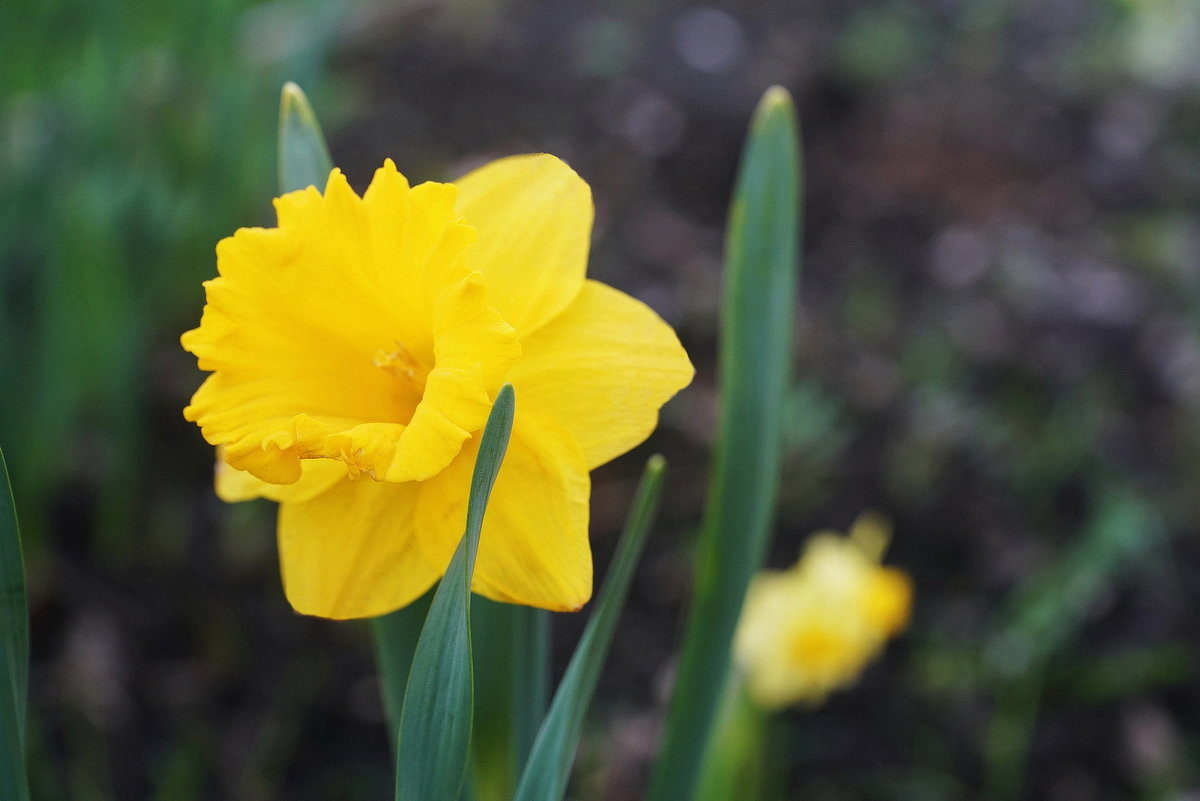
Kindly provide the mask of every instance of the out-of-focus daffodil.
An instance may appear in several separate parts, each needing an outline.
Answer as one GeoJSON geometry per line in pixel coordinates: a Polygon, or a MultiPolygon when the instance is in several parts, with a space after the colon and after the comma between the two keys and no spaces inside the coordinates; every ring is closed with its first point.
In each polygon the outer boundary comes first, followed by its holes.
{"type": "Polygon", "coordinates": [[[800,560],[788,571],[764,571],[755,578],[748,591],[736,639],[736,659],[752,698],[765,707],[776,708],[793,703],[817,704],[833,690],[855,682],[866,663],[877,655],[889,637],[904,629],[909,618],[912,590],[909,577],[899,570],[879,565],[890,535],[888,523],[876,514],[864,514],[855,522],[848,537],[832,532],[819,532],[811,538],[800,560]]]}
{"type": "Polygon", "coordinates": [[[548,155],[502,158],[451,184],[427,183],[412,188],[389,159],[361,199],[335,169],[323,193],[312,187],[277,198],[278,228],[240,230],[217,246],[219,277],[206,282],[207,302],[200,326],[181,339],[209,374],[184,413],[218,449],[217,493],[228,502],[263,496],[281,503],[278,531],[285,592],[297,611],[332,618],[373,616],[396,609],[419,597],[440,577],[463,530],[471,469],[489,407],[504,382],[514,384],[517,410],[508,453],[485,518],[473,589],[493,599],[559,610],[578,609],[591,595],[592,570],[588,534],[589,471],[641,443],[655,427],[660,406],[691,380],[693,369],[672,329],[643,303],[585,276],[593,209],[589,188],[570,167],[548,155]]]}

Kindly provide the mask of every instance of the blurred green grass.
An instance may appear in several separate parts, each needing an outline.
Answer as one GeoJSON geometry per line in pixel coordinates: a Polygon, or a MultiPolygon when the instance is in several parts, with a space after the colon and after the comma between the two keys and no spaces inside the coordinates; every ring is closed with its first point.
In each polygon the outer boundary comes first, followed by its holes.
{"type": "Polygon", "coordinates": [[[0,10],[0,222],[0,375],[0,439],[21,458],[14,482],[36,559],[52,495],[73,481],[99,500],[100,554],[117,559],[133,545],[139,490],[144,482],[149,394],[165,378],[154,357],[195,316],[201,281],[213,274],[213,244],[241,224],[263,219],[265,200],[273,194],[275,105],[283,77],[315,82],[338,8],[333,3],[169,2],[31,2],[15,0],[0,10]]]}

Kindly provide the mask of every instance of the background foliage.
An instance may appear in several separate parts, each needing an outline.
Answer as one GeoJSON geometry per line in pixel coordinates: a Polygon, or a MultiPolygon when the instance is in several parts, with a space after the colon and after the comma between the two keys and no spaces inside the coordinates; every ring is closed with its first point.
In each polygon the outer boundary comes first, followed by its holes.
{"type": "MultiPolygon", "coordinates": [[[[196,322],[215,241],[240,225],[270,223],[277,93],[284,78],[305,84],[329,132],[332,155],[360,189],[386,155],[416,180],[452,177],[496,155],[541,149],[566,157],[594,187],[599,212],[591,275],[644,298],[678,328],[699,369],[698,382],[669,407],[653,443],[672,463],[663,506],[606,671],[575,791],[580,798],[633,799],[643,790],[687,586],[715,413],[713,357],[721,236],[734,169],[749,113],[765,85],[782,82],[797,96],[806,149],[805,271],[786,473],[771,562],[789,564],[808,532],[845,526],[866,506],[896,520],[891,560],[915,575],[918,607],[911,631],[851,690],[779,724],[794,798],[1178,799],[1200,787],[1200,628],[1196,531],[1200,424],[1200,91],[1200,8],[1187,0],[985,0],[715,3],[649,2],[102,2],[13,0],[0,9],[0,436],[13,476],[30,565],[33,663],[30,704],[34,797],[73,799],[379,799],[391,792],[391,767],[365,627],[296,618],[281,598],[267,505],[221,506],[208,487],[212,454],[178,412],[200,378],[175,337],[196,322]]],[[[648,447],[597,472],[593,508],[597,562],[606,564],[648,447]]],[[[561,670],[583,620],[557,615],[555,641],[561,670]]]]}

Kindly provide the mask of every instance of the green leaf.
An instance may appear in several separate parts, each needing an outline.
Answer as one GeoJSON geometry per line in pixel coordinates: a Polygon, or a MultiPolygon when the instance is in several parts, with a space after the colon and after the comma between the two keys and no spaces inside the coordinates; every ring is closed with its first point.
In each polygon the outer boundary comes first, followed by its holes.
{"type": "Polygon", "coordinates": [[[399,721],[416,644],[429,609],[433,594],[431,590],[412,604],[385,615],[372,618],[371,623],[382,696],[394,754],[398,738],[399,721]]]}
{"type": "Polygon", "coordinates": [[[297,84],[288,81],[281,91],[278,152],[278,176],[280,193],[285,193],[313,186],[323,190],[333,166],[326,142],[319,123],[307,97],[297,84]]]}
{"type": "Polygon", "coordinates": [[[511,385],[505,385],[498,395],[483,433],[470,488],[465,533],[435,594],[415,650],[399,726],[396,797],[400,801],[458,801],[465,779],[473,712],[473,688],[470,623],[470,587],[485,509],[508,444],[514,412],[514,394],[511,385]]]}
{"type": "Polygon", "coordinates": [[[783,420],[790,377],[791,345],[798,267],[799,191],[799,147],[793,102],[785,89],[775,87],[767,91],[754,114],[731,208],[726,247],[726,270],[719,355],[721,412],[714,458],[714,472],[697,554],[695,594],[686,629],[677,681],[667,719],[664,743],[651,785],[650,801],[690,801],[694,796],[698,773],[705,758],[730,660],[729,653],[747,585],[761,565],[769,538],[779,479],[783,420]]]}
{"type": "Polygon", "coordinates": [[[0,798],[21,801],[28,800],[28,788],[24,756],[26,708],[29,660],[28,619],[22,551],[14,503],[3,453],[0,451],[0,798]]]}
{"type": "MultiPolygon", "coordinates": [[[[695,796],[698,801],[734,801],[738,799],[761,799],[773,796],[763,791],[767,747],[766,712],[748,697],[741,676],[729,670],[708,757],[702,766],[695,796]]],[[[789,765],[790,760],[783,760],[781,765],[789,765]]]]}
{"type": "Polygon", "coordinates": [[[549,613],[544,610],[493,601],[475,595],[472,610],[472,632],[474,660],[489,667],[475,676],[475,716],[471,748],[471,775],[477,801],[511,801],[522,767],[527,761],[549,700],[549,613]]]}
{"type": "Polygon", "coordinates": [[[564,796],[585,717],[596,687],[603,661],[609,650],[620,613],[623,608],[632,576],[657,510],[666,461],[657,454],[648,460],[636,497],[598,602],[578,645],[535,742],[531,756],[523,772],[514,801],[560,801],[564,796]]]}

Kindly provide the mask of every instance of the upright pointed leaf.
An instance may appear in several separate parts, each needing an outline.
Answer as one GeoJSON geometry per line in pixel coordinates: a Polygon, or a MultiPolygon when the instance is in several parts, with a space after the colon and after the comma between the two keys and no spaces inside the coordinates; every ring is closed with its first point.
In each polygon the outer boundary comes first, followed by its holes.
{"type": "Polygon", "coordinates": [[[311,185],[323,190],[332,168],[332,161],[320,125],[306,96],[297,84],[289,82],[284,85],[281,94],[278,140],[278,175],[280,191],[284,193],[305,188],[311,185]]]}
{"type": "Polygon", "coordinates": [[[485,509],[508,444],[514,412],[514,395],[511,385],[505,385],[497,396],[482,437],[469,492],[466,531],[435,594],[415,650],[399,725],[396,801],[458,801],[465,779],[473,713],[473,687],[470,626],[470,587],[485,509]]]}
{"type": "Polygon", "coordinates": [[[372,619],[371,624],[381,691],[393,752],[398,740],[398,727],[415,648],[432,599],[432,590],[415,602],[393,612],[372,619]]]}
{"type": "Polygon", "coordinates": [[[530,758],[522,774],[514,801],[561,801],[565,793],[587,710],[593,697],[603,662],[611,644],[620,613],[623,608],[632,576],[657,510],[665,466],[664,459],[656,454],[648,461],[632,508],[599,599],[570,663],[535,742],[530,758]]]}
{"type": "MultiPolygon", "coordinates": [[[[742,676],[729,670],[708,755],[702,766],[695,796],[698,801],[730,801],[774,797],[762,791],[767,745],[766,728],[768,712],[747,697],[742,676]]],[[[790,767],[790,760],[784,760],[781,766],[790,767]]]]}
{"type": "Polygon", "coordinates": [[[725,283],[719,357],[721,409],[713,475],[697,556],[695,592],[686,630],[677,681],[667,719],[664,743],[651,785],[650,801],[690,801],[694,795],[697,775],[705,756],[729,665],[729,653],[747,585],[762,562],[769,537],[778,486],[786,392],[791,380],[790,360],[798,262],[799,191],[799,152],[794,106],[786,90],[776,86],[766,92],[755,113],[739,173],[727,231],[725,283]]]}
{"type": "Polygon", "coordinates": [[[22,552],[14,504],[4,457],[0,451],[0,798],[16,801],[28,801],[28,789],[24,754],[29,655],[28,618],[22,552]]]}

